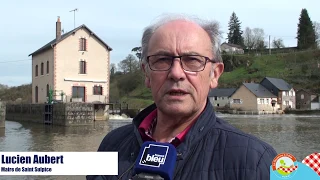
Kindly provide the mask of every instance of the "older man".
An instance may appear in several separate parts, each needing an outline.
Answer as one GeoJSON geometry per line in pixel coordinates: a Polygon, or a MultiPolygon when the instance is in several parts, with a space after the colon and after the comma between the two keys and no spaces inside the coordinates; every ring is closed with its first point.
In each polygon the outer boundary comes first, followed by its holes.
{"type": "MultiPolygon", "coordinates": [[[[145,76],[145,85],[150,88],[155,103],[145,109],[134,118],[132,124],[121,127],[107,134],[97,151],[119,151],[119,176],[105,176],[104,179],[130,179],[133,175],[133,165],[139,152],[141,144],[145,141],[170,142],[175,146],[179,155],[175,169],[174,180],[214,180],[269,180],[269,168],[276,153],[272,147],[266,143],[233,127],[215,115],[213,108],[208,99],[209,89],[218,87],[218,80],[224,69],[219,49],[219,29],[217,23],[182,17],[167,17],[145,29],[142,39],[142,66],[145,76]]],[[[88,175],[88,179],[95,178],[88,175]]]]}

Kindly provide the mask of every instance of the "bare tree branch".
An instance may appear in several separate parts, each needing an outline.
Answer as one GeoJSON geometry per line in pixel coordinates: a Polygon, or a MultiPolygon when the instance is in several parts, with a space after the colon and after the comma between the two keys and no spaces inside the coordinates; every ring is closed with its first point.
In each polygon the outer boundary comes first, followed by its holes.
{"type": "Polygon", "coordinates": [[[278,39],[274,39],[272,43],[272,47],[275,48],[281,48],[285,47],[282,39],[280,38],[278,39]]]}

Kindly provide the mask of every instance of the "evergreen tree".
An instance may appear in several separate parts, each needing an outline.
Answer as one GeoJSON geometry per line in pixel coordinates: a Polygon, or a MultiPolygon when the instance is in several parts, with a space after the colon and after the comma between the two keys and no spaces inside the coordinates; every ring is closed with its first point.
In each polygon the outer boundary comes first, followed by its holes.
{"type": "Polygon", "coordinates": [[[315,48],[316,46],[316,37],[314,27],[312,22],[310,18],[306,9],[302,9],[299,20],[297,35],[297,45],[299,49],[304,49],[315,48]]]}
{"type": "Polygon", "coordinates": [[[236,12],[233,12],[230,18],[229,25],[228,24],[229,29],[228,38],[228,43],[236,44],[239,45],[244,46],[243,39],[242,35],[243,33],[241,29],[241,23],[235,13],[236,12]]]}

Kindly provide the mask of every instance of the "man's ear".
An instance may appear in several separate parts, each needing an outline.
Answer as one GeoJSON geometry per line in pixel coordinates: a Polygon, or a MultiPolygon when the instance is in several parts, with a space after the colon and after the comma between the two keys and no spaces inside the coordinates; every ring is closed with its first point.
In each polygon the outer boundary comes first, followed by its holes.
{"type": "Polygon", "coordinates": [[[148,74],[148,70],[145,68],[149,68],[147,67],[146,66],[146,65],[142,63],[141,67],[145,76],[145,85],[148,89],[149,88],[151,87],[150,83],[150,79],[148,74]]]}
{"type": "Polygon", "coordinates": [[[216,88],[218,85],[218,81],[224,70],[224,64],[222,63],[216,63],[211,65],[215,66],[214,71],[213,69],[213,73],[210,80],[210,88],[213,89],[211,88],[216,88]]]}

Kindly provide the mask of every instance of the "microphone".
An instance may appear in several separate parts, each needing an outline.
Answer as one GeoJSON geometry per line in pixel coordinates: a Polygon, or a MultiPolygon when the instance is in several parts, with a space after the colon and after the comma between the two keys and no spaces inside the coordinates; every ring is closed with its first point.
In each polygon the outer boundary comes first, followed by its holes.
{"type": "Polygon", "coordinates": [[[173,180],[173,177],[175,166],[177,155],[176,148],[172,144],[168,143],[163,143],[147,141],[142,144],[136,163],[135,161],[134,171],[136,175],[131,180],[173,180]]]}

